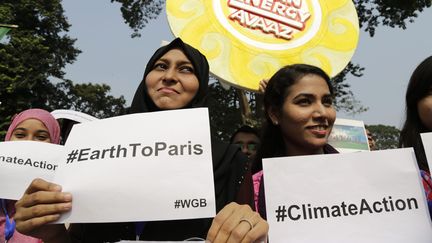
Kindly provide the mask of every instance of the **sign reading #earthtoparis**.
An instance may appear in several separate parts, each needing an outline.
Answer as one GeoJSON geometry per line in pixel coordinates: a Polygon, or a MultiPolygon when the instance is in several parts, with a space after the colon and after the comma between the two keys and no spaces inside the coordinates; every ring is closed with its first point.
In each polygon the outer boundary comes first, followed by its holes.
{"type": "Polygon", "coordinates": [[[257,90],[260,79],[271,77],[278,69],[285,65],[297,63],[305,63],[321,67],[331,76],[338,74],[347,64],[354,53],[358,41],[359,31],[358,18],[352,1],[344,0],[167,0],[167,14],[170,26],[174,34],[204,53],[209,61],[211,72],[221,79],[235,86],[251,90],[257,90]]]}

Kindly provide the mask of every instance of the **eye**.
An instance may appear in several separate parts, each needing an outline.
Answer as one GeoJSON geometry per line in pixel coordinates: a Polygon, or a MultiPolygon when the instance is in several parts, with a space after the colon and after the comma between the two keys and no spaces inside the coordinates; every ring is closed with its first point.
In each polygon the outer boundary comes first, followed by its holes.
{"type": "Polygon", "coordinates": [[[331,96],[327,96],[323,98],[322,103],[325,105],[323,106],[330,107],[333,105],[333,98],[331,96]]]}
{"type": "Polygon", "coordinates": [[[168,65],[164,63],[160,62],[158,63],[156,63],[153,68],[153,70],[157,70],[162,71],[168,69],[168,65]]]}
{"type": "Polygon", "coordinates": [[[306,98],[300,98],[295,101],[295,104],[302,106],[307,106],[311,104],[312,103],[311,99],[304,97],[306,98]]]}
{"type": "Polygon", "coordinates": [[[26,136],[26,134],[22,132],[17,132],[13,134],[13,136],[19,139],[25,138],[26,136]]]}
{"type": "Polygon", "coordinates": [[[248,145],[247,143],[248,150],[251,151],[256,151],[257,149],[257,144],[255,143],[249,143],[248,145]]]}
{"type": "Polygon", "coordinates": [[[44,132],[36,134],[36,140],[41,141],[45,141],[49,139],[49,134],[45,133],[47,132],[44,132]]]}
{"type": "Polygon", "coordinates": [[[37,140],[44,141],[48,139],[48,137],[44,135],[39,135],[35,138],[37,138],[37,140]]]}
{"type": "Polygon", "coordinates": [[[179,68],[180,72],[185,73],[194,73],[194,71],[193,67],[189,66],[182,66],[179,68]]]}

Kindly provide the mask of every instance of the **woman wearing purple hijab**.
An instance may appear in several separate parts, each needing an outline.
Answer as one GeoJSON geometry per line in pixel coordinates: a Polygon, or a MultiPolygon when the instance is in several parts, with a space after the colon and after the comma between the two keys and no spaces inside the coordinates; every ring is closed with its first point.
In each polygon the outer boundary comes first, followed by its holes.
{"type": "MultiPolygon", "coordinates": [[[[29,109],[20,113],[14,117],[8,129],[5,139],[5,141],[10,141],[25,140],[43,142],[59,144],[60,138],[60,130],[59,125],[55,118],[47,111],[40,109],[29,109]]],[[[38,243],[43,242],[39,239],[21,234],[15,228],[15,222],[13,218],[15,211],[15,201],[5,199],[1,199],[0,222],[0,242],[19,243],[38,243]]]]}

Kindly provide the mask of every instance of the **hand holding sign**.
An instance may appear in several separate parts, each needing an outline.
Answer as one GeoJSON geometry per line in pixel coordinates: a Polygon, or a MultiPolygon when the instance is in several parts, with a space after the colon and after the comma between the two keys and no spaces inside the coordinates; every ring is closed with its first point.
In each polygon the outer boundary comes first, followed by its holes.
{"type": "Polygon", "coordinates": [[[232,202],[222,209],[216,216],[208,233],[207,238],[210,242],[257,242],[255,241],[266,242],[267,234],[269,228],[268,223],[263,219],[247,205],[240,205],[234,202],[232,202]]]}
{"type": "Polygon", "coordinates": [[[67,237],[65,226],[61,224],[57,225],[49,224],[59,219],[61,213],[71,210],[72,206],[72,198],[71,194],[62,192],[61,186],[46,181],[42,179],[35,179],[29,186],[20,200],[16,204],[16,213],[14,218],[16,223],[16,227],[19,232],[41,239],[47,242],[55,240],[57,242],[64,242],[60,239],[67,237]]]}

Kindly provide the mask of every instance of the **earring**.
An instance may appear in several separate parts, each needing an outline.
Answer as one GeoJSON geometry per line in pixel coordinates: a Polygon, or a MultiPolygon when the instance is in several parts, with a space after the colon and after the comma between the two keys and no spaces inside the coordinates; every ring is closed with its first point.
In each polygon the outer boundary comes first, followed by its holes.
{"type": "Polygon", "coordinates": [[[278,121],[274,121],[273,123],[274,125],[278,125],[278,121]]]}

